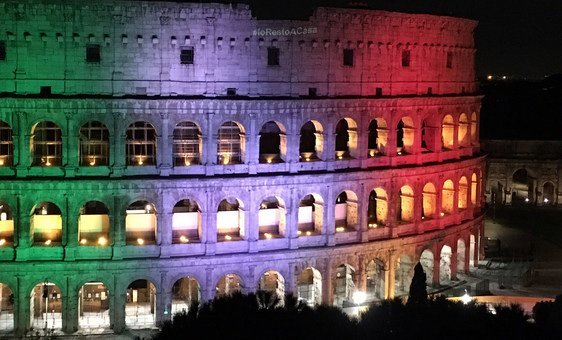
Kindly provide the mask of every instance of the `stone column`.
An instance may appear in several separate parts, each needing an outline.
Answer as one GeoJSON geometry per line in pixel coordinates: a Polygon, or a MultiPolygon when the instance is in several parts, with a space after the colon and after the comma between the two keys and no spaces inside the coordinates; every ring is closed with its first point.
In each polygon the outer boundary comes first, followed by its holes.
{"type": "Polygon", "coordinates": [[[254,113],[249,113],[250,119],[250,125],[248,131],[246,135],[247,139],[246,148],[245,163],[249,165],[249,174],[257,174],[257,165],[259,162],[259,143],[260,137],[258,134],[259,132],[256,127],[256,118],[254,113]]]}
{"type": "Polygon", "coordinates": [[[160,113],[162,126],[162,130],[160,134],[157,138],[157,165],[160,170],[160,175],[165,176],[169,176],[172,165],[172,149],[173,137],[170,133],[169,124],[169,113],[165,112],[160,113]]]}
{"type": "Polygon", "coordinates": [[[365,183],[361,183],[358,195],[359,199],[357,210],[358,208],[358,221],[359,225],[358,229],[360,233],[360,238],[361,242],[369,242],[368,233],[368,213],[369,197],[370,193],[365,188],[365,183]]]}
{"type": "MultiPolygon", "coordinates": [[[[110,290],[110,314],[112,311],[113,317],[111,321],[113,330],[116,334],[120,334],[124,331],[126,326],[125,321],[125,313],[126,295],[126,291],[117,291],[114,289],[118,287],[116,283],[113,291],[110,290]]],[[[111,314],[110,317],[111,320],[111,314]]]]}
{"type": "Polygon", "coordinates": [[[163,189],[157,189],[158,195],[155,202],[156,207],[156,219],[157,223],[156,230],[156,244],[161,246],[164,235],[169,236],[167,235],[171,234],[170,227],[165,221],[165,217],[167,213],[167,206],[164,204],[163,189]]]}
{"type": "Polygon", "coordinates": [[[205,242],[206,246],[205,255],[214,255],[216,251],[217,235],[217,216],[218,206],[214,205],[209,191],[206,191],[207,195],[207,208],[208,210],[206,218],[206,222],[203,228],[205,236],[205,242]]]}
{"type": "Polygon", "coordinates": [[[126,131],[127,127],[122,126],[122,122],[125,116],[120,113],[114,111],[113,115],[114,121],[114,129],[113,136],[114,142],[109,146],[111,147],[110,154],[113,155],[113,159],[112,168],[113,168],[112,175],[114,177],[121,177],[123,173],[126,166],[126,131]]]}
{"type": "MultiPolygon", "coordinates": [[[[459,124],[457,120],[454,125],[454,130],[453,135],[454,133],[453,144],[453,149],[456,150],[459,148],[458,139],[459,128],[459,124]]],[[[460,156],[459,157],[460,159],[460,156]]]]}
{"type": "Polygon", "coordinates": [[[202,163],[206,165],[206,175],[210,176],[214,175],[214,166],[217,161],[217,148],[218,130],[214,125],[213,116],[214,118],[214,112],[208,112],[206,118],[207,118],[207,122],[206,145],[206,151],[204,154],[205,161],[202,163]]]}
{"type": "Polygon", "coordinates": [[[286,161],[289,163],[290,172],[293,173],[298,171],[298,167],[300,160],[299,155],[300,157],[300,126],[297,125],[297,116],[296,112],[291,112],[290,121],[289,119],[290,124],[287,128],[287,157],[286,161]]]}
{"type": "MultiPolygon", "coordinates": [[[[62,328],[65,333],[75,333],[78,329],[78,294],[71,288],[72,286],[70,278],[67,277],[65,281],[65,286],[63,291],[62,300],[63,307],[62,310],[63,315],[62,322],[62,328]]],[[[64,287],[59,287],[62,289],[64,287]]]]}
{"type": "Polygon", "coordinates": [[[330,259],[324,259],[324,271],[322,274],[322,303],[326,305],[333,305],[333,273],[332,264],[330,259]]]}
{"type": "Polygon", "coordinates": [[[79,166],[79,154],[80,144],[79,146],[80,137],[79,133],[80,127],[75,125],[73,119],[73,114],[69,112],[65,112],[66,122],[66,126],[63,132],[62,138],[63,148],[63,153],[62,166],[65,167],[65,177],[74,177],[79,166]]]}
{"type": "Polygon", "coordinates": [[[388,269],[387,273],[387,280],[384,281],[387,282],[387,287],[386,291],[385,296],[388,299],[393,299],[395,295],[395,291],[396,267],[397,258],[396,254],[393,250],[389,255],[388,269]]]}
{"type": "Polygon", "coordinates": [[[249,244],[249,252],[258,252],[257,242],[259,239],[259,227],[258,210],[259,204],[256,200],[256,192],[255,188],[249,188],[249,194],[250,200],[248,203],[249,206],[246,209],[245,213],[246,215],[244,219],[246,231],[247,231],[247,240],[249,244]]]}
{"type": "MultiPolygon", "coordinates": [[[[114,248],[124,247],[126,242],[125,221],[125,207],[123,207],[124,196],[115,195],[114,197],[113,212],[110,217],[111,229],[112,233],[110,243],[114,244],[114,248]]],[[[121,259],[120,252],[114,252],[113,259],[121,259]]]]}
{"type": "Polygon", "coordinates": [[[295,268],[298,264],[298,262],[289,262],[288,266],[287,275],[285,282],[285,290],[286,294],[293,294],[296,298],[298,294],[297,287],[297,275],[295,271],[295,268]]]}
{"type": "Polygon", "coordinates": [[[172,317],[171,312],[172,298],[171,287],[164,287],[164,282],[162,280],[160,289],[156,293],[156,305],[155,318],[156,324],[160,324],[162,322],[166,320],[171,320],[172,317]]]}
{"type": "Polygon", "coordinates": [[[30,298],[29,293],[25,284],[25,280],[21,276],[16,276],[17,288],[12,292],[14,295],[14,327],[15,335],[21,337],[25,334],[30,327],[30,298]]]}
{"type": "Polygon", "coordinates": [[[248,273],[247,275],[244,279],[243,277],[245,288],[243,292],[243,293],[247,294],[256,292],[258,287],[257,282],[260,279],[255,277],[255,271],[256,265],[249,265],[248,268],[248,273]]]}
{"type": "Polygon", "coordinates": [[[433,265],[433,269],[432,286],[435,287],[439,287],[440,275],[440,265],[441,255],[440,251],[435,249],[437,247],[433,247],[433,255],[434,253],[433,261],[434,261],[433,265]]]}
{"type": "Polygon", "coordinates": [[[286,225],[286,229],[287,231],[286,236],[289,240],[289,249],[298,249],[298,218],[299,202],[295,202],[295,193],[295,189],[293,186],[290,190],[290,199],[285,202],[286,206],[286,212],[287,216],[286,225]]]}
{"type": "Polygon", "coordinates": [[[358,254],[358,259],[357,278],[357,290],[361,291],[366,292],[367,284],[367,277],[365,261],[365,255],[361,254],[359,256],[358,254]]]}
{"type": "Polygon", "coordinates": [[[327,186],[327,196],[324,201],[323,227],[325,228],[324,234],[326,235],[327,245],[330,246],[335,246],[335,202],[333,188],[331,184],[327,186]]]}
{"type": "Polygon", "coordinates": [[[203,285],[201,295],[202,293],[202,303],[212,300],[215,296],[216,291],[215,288],[213,280],[213,269],[212,267],[210,268],[206,268],[205,271],[205,284],[203,285]]]}
{"type": "Polygon", "coordinates": [[[451,275],[451,280],[457,280],[458,264],[458,251],[457,246],[453,246],[455,247],[451,247],[452,251],[451,257],[450,261],[451,261],[450,265],[451,275]]]}

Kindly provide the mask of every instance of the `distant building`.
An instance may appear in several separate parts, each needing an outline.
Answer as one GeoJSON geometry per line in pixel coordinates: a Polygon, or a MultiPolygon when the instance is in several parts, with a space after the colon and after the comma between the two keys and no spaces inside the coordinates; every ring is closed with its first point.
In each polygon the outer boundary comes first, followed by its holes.
{"type": "Polygon", "coordinates": [[[256,20],[247,5],[117,1],[7,0],[0,7],[0,331],[20,335],[44,329],[67,332],[152,327],[197,300],[205,300],[235,291],[251,292],[260,289],[282,293],[291,292],[310,304],[322,303],[348,306],[355,290],[365,291],[370,301],[407,294],[414,264],[421,260],[431,286],[443,285],[477,265],[482,252],[485,156],[479,150],[480,102],[474,71],[474,20],[357,9],[318,8],[308,21],[256,20]]]}

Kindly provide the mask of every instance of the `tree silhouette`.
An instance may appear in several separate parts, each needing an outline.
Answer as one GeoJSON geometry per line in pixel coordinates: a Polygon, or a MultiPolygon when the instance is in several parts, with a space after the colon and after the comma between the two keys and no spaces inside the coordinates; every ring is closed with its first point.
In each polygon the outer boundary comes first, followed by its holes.
{"type": "Polygon", "coordinates": [[[427,278],[422,266],[419,261],[414,268],[414,273],[410,287],[409,292],[408,304],[422,304],[427,302],[428,296],[426,286],[426,282],[427,278]]]}

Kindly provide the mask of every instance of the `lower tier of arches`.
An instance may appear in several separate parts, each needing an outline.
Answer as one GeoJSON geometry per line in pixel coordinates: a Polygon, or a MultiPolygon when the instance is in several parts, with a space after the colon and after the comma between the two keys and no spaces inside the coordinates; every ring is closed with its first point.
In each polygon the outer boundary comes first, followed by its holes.
{"type": "Polygon", "coordinates": [[[370,301],[407,295],[415,263],[421,262],[428,277],[428,286],[446,285],[460,274],[469,274],[483,255],[483,240],[484,230],[483,215],[472,220],[444,229],[396,239],[333,247],[275,251],[253,254],[218,255],[194,258],[106,261],[61,261],[13,263],[0,263],[0,334],[23,335],[31,331],[46,330],[72,333],[81,330],[90,332],[105,329],[118,333],[126,329],[155,327],[174,313],[188,308],[195,301],[205,301],[218,296],[238,291],[245,293],[263,290],[278,294],[291,293],[310,305],[322,303],[345,307],[351,304],[354,292],[364,292],[370,301]]]}

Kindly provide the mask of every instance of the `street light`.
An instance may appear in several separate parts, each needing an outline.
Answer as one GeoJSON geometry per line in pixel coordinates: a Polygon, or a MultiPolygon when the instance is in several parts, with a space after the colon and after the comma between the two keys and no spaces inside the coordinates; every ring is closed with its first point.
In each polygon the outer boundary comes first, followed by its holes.
{"type": "Polygon", "coordinates": [[[467,290],[465,288],[465,291],[464,295],[460,297],[460,299],[465,305],[471,302],[472,301],[472,297],[468,294],[467,290]]]}

